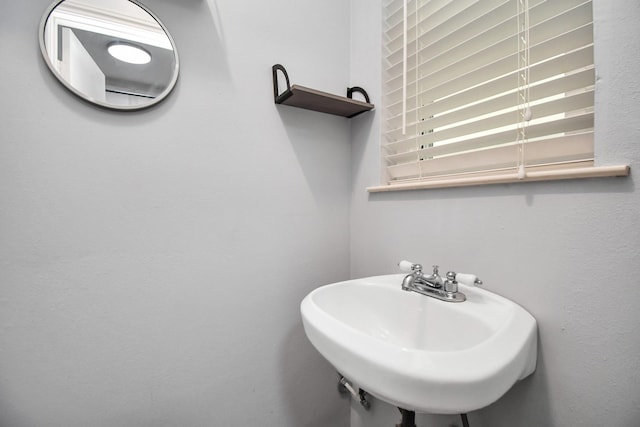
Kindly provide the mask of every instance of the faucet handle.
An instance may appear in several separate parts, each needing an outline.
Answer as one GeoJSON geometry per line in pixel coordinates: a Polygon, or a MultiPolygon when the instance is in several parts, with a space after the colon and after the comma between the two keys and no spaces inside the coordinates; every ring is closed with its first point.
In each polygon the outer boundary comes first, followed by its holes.
{"type": "Polygon", "coordinates": [[[458,283],[456,280],[456,273],[452,271],[449,271],[446,275],[446,279],[444,282],[443,287],[444,291],[448,294],[454,294],[458,292],[458,283]]]}
{"type": "Polygon", "coordinates": [[[398,267],[399,267],[401,271],[406,272],[422,271],[422,267],[420,264],[416,264],[410,261],[404,260],[403,260],[398,263],[398,267]]]}
{"type": "Polygon", "coordinates": [[[474,274],[459,273],[455,275],[458,282],[468,286],[478,286],[483,285],[483,281],[481,280],[474,274]]]}

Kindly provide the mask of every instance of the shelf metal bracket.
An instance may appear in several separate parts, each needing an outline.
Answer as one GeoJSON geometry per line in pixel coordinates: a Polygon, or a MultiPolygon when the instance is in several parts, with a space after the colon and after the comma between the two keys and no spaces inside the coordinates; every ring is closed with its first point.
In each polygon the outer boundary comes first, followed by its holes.
{"type": "Polygon", "coordinates": [[[357,92],[362,94],[364,97],[366,102],[370,104],[370,99],[367,93],[362,87],[354,86],[355,87],[347,88],[347,97],[351,99],[353,99],[353,92],[357,92]]]}
{"type": "Polygon", "coordinates": [[[280,104],[283,102],[293,94],[291,90],[290,82],[288,74],[285,68],[280,64],[276,64],[272,66],[273,87],[274,91],[274,101],[276,104],[280,104]],[[285,78],[286,84],[286,90],[280,95],[278,81],[278,71],[281,71],[285,78]]]}

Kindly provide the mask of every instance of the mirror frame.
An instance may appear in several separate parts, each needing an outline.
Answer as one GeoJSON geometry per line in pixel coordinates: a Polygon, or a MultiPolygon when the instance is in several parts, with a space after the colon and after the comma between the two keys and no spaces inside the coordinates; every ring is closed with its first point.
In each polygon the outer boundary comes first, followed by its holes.
{"type": "Polygon", "coordinates": [[[164,91],[147,103],[143,103],[138,105],[120,105],[104,102],[93,98],[85,94],[74,87],[62,77],[50,61],[45,42],[45,30],[49,17],[58,5],[65,2],[67,0],[54,0],[45,11],[39,27],[39,44],[42,55],[49,69],[59,82],[75,95],[92,104],[100,106],[108,109],[120,111],[132,111],[146,109],[155,105],[162,101],[172,92],[176,85],[179,75],[179,58],[176,45],[171,35],[166,27],[162,22],[152,11],[142,4],[135,0],[121,0],[130,2],[137,6],[147,13],[156,21],[167,37],[172,47],[175,61],[172,78],[164,91]]]}

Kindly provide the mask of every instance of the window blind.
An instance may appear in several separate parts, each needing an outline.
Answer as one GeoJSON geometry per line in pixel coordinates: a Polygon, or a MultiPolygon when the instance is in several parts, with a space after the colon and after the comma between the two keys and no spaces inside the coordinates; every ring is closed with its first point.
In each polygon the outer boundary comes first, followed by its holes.
{"type": "Polygon", "coordinates": [[[444,177],[454,177],[513,174],[523,165],[522,173],[552,169],[593,166],[594,85],[595,79],[593,55],[593,22],[591,1],[579,0],[548,1],[534,0],[390,0],[384,6],[384,121],[382,145],[387,184],[440,180],[444,177]]]}

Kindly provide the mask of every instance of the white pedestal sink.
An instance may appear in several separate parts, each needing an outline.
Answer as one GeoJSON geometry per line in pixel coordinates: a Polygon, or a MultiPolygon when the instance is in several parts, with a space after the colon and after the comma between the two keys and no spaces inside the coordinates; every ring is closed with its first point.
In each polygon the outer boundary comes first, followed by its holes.
{"type": "Polygon", "coordinates": [[[305,331],[312,344],[340,373],[374,396],[399,407],[413,411],[443,414],[467,413],[493,403],[509,390],[515,382],[528,376],[535,370],[537,347],[536,321],[528,312],[514,302],[482,289],[459,285],[468,298],[462,303],[445,302],[416,293],[401,290],[402,274],[357,279],[323,286],[312,291],[301,303],[301,312],[305,331]]]}

